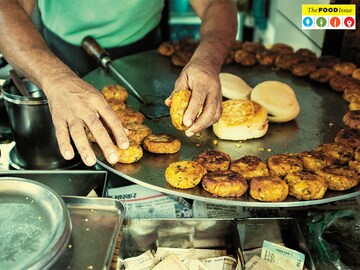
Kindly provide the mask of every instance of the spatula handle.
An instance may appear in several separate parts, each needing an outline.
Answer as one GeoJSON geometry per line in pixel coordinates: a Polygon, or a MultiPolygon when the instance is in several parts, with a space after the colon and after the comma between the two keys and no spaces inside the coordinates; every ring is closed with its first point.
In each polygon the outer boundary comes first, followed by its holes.
{"type": "Polygon", "coordinates": [[[103,48],[100,45],[95,39],[90,36],[86,36],[82,41],[82,44],[81,44],[84,50],[92,57],[103,67],[107,69],[108,65],[111,61],[111,59],[108,52],[103,48]]]}

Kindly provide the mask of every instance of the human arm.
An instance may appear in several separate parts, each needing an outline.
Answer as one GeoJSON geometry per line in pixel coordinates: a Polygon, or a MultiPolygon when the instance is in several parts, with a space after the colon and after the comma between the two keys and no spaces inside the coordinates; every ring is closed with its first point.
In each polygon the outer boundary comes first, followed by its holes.
{"type": "Polygon", "coordinates": [[[116,114],[106,102],[100,92],[79,77],[58,58],[50,50],[40,34],[32,23],[30,18],[26,11],[30,9],[24,5],[25,0],[0,0],[0,50],[9,64],[24,75],[42,89],[48,100],[60,152],[65,159],[72,159],[75,153],[71,143],[71,138],[85,164],[91,166],[95,164],[96,158],[87,139],[84,129],[84,124],[88,127],[102,150],[106,159],[112,164],[118,161],[118,153],[100,118],[108,125],[114,135],[117,145],[121,148],[128,148],[128,141],[121,122],[116,114]]]}
{"type": "MultiPolygon", "coordinates": [[[[200,38],[200,42],[189,63],[185,66],[175,84],[174,91],[184,89],[188,89],[192,90],[192,96],[183,118],[183,122],[185,126],[189,127],[185,132],[186,136],[191,136],[200,131],[210,126],[218,120],[221,114],[221,106],[222,98],[220,81],[219,76],[223,63],[231,49],[236,37],[237,25],[237,11],[236,6],[233,0],[191,0],[192,7],[201,19],[200,38]],[[200,110],[202,113],[197,117],[200,110]]],[[[165,101],[168,106],[171,104],[171,96],[165,101]]]]}

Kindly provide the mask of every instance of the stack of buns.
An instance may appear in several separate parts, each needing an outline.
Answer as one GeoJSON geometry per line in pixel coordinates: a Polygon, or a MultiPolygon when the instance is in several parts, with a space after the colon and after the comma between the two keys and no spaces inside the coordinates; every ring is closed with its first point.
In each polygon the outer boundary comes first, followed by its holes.
{"type": "Polygon", "coordinates": [[[268,129],[268,122],[279,123],[287,122],[296,118],[300,111],[300,106],[293,89],[287,84],[277,81],[266,81],[258,84],[253,89],[244,81],[238,76],[228,73],[221,73],[220,78],[223,96],[229,99],[222,103],[222,115],[218,121],[213,126],[213,130],[216,136],[225,140],[244,140],[262,137],[265,135],[268,129]]]}

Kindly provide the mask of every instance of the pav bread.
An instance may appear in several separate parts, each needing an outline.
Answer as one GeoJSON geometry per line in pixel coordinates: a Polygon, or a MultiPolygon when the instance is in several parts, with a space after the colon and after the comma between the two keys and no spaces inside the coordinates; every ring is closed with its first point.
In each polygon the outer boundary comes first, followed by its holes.
{"type": "Polygon", "coordinates": [[[261,137],[265,135],[268,129],[267,112],[265,108],[259,104],[253,101],[249,100],[227,100],[222,103],[222,114],[218,121],[213,125],[213,130],[216,136],[221,139],[228,140],[244,140],[261,137]]]}
{"type": "Polygon", "coordinates": [[[268,115],[268,120],[271,122],[279,123],[291,121],[297,117],[300,111],[300,106],[296,97],[296,95],[292,88],[286,84],[278,81],[266,81],[256,85],[253,89],[251,93],[250,99],[264,107],[267,111],[268,115]]]}
{"type": "Polygon", "coordinates": [[[247,99],[251,96],[250,95],[252,89],[244,80],[237,76],[229,73],[220,73],[220,79],[222,91],[222,95],[227,98],[230,99],[247,99]]]}

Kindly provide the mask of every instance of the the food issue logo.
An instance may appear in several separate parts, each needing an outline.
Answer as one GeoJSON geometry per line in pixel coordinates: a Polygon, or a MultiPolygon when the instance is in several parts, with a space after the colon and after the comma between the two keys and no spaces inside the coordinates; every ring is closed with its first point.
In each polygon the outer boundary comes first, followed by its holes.
{"type": "Polygon", "coordinates": [[[329,5],[305,4],[302,7],[302,29],[310,30],[327,29],[332,29],[336,30],[345,29],[356,29],[356,8],[355,4],[329,5]]]}

